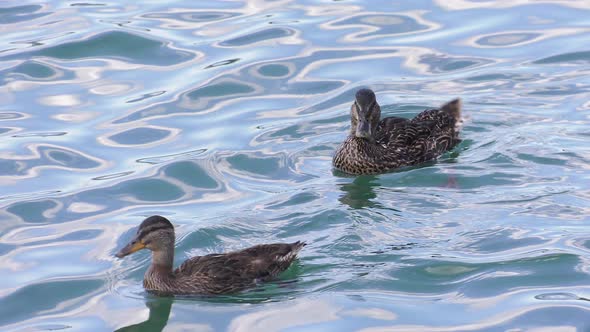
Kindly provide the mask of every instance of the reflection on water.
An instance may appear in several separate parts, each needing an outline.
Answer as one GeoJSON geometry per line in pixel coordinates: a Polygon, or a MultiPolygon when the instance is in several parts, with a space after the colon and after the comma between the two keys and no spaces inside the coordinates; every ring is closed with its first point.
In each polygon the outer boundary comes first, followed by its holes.
{"type": "Polygon", "coordinates": [[[1,331],[152,329],[224,331],[311,329],[378,331],[560,329],[590,330],[588,300],[590,200],[588,134],[590,102],[588,0],[550,1],[329,1],[307,0],[256,1],[78,2],[52,0],[44,2],[0,3],[0,273],[10,277],[0,279],[0,327],[1,331]],[[264,242],[308,241],[298,263],[278,281],[256,290],[221,299],[173,299],[147,297],[140,286],[150,258],[146,252],[119,262],[112,255],[140,218],[157,213],[171,217],[177,230],[176,264],[191,256],[238,249],[264,242]],[[331,169],[331,155],[349,130],[349,109],[356,89],[367,86],[377,92],[384,116],[410,117],[456,96],[464,99],[463,143],[437,161],[379,176],[348,177],[331,169]]]}
{"type": "Polygon", "coordinates": [[[152,298],[146,299],[145,305],[149,310],[149,314],[148,319],[140,323],[135,324],[119,328],[115,331],[121,332],[150,331],[162,331],[168,322],[173,301],[173,297],[159,297],[157,298],[152,298]]]}
{"type": "Polygon", "coordinates": [[[345,193],[338,200],[354,209],[358,209],[366,207],[375,207],[380,205],[372,200],[378,196],[374,192],[373,188],[378,186],[377,180],[377,176],[359,176],[354,178],[352,182],[340,185],[341,190],[345,193]]]}

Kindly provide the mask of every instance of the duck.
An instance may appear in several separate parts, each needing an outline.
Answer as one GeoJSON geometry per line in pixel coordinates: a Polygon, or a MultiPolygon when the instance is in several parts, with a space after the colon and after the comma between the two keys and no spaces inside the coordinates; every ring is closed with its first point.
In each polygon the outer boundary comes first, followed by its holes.
{"type": "Polygon", "coordinates": [[[371,174],[379,174],[395,170],[401,167],[414,165],[434,159],[455,146],[460,142],[459,134],[462,104],[459,98],[453,100],[436,109],[425,110],[411,119],[396,117],[388,117],[381,119],[381,109],[377,102],[375,93],[370,89],[363,88],[356,92],[354,101],[351,107],[351,126],[349,134],[336,150],[332,161],[334,168],[343,172],[354,175],[371,174]]]}
{"type": "Polygon", "coordinates": [[[159,295],[213,295],[233,293],[244,290],[261,282],[268,281],[274,278],[287,269],[296,258],[298,253],[306,244],[305,242],[262,244],[237,251],[196,256],[185,261],[175,269],[173,269],[175,238],[175,232],[172,223],[164,217],[155,214],[143,220],[132,240],[114,256],[121,258],[143,249],[151,250],[151,264],[145,273],[143,281],[143,286],[146,291],[159,295]]]}

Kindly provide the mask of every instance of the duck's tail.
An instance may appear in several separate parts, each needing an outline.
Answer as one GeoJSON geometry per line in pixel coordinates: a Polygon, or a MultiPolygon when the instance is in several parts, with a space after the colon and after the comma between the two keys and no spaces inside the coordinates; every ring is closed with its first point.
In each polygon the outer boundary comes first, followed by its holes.
{"type": "Polygon", "coordinates": [[[459,132],[463,122],[461,115],[462,109],[462,103],[460,98],[457,98],[443,105],[440,109],[446,112],[452,116],[454,120],[455,124],[455,132],[459,132]]]}
{"type": "Polygon", "coordinates": [[[293,243],[287,244],[283,244],[285,250],[277,254],[277,259],[282,262],[289,262],[289,263],[296,258],[298,253],[306,244],[305,242],[298,241],[293,243]]]}

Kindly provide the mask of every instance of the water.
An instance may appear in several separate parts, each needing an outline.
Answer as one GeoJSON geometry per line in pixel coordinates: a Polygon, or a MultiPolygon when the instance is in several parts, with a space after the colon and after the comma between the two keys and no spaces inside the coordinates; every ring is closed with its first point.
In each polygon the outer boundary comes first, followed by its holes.
{"type": "Polygon", "coordinates": [[[0,2],[0,329],[4,331],[100,330],[245,331],[498,331],[590,331],[590,207],[590,46],[590,4],[586,0],[552,1],[250,1],[32,2],[0,2]],[[140,282],[150,260],[146,251],[118,261],[113,254],[129,239],[142,218],[157,213],[169,217],[178,229],[177,264],[192,255],[237,249],[263,242],[307,240],[301,259],[276,282],[245,293],[219,298],[159,299],[144,293],[140,282]],[[463,97],[466,120],[461,145],[435,162],[380,176],[346,177],[331,170],[331,155],[348,130],[348,110],[355,91],[362,86],[374,89],[386,115],[410,116],[458,96],[463,97]]]}

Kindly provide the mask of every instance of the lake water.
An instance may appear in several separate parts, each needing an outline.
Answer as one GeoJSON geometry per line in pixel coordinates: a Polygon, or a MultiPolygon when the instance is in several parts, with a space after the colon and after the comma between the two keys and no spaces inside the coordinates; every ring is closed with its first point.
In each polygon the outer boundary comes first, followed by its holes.
{"type": "Polygon", "coordinates": [[[302,0],[254,1],[21,1],[0,1],[0,331],[92,330],[243,331],[590,331],[590,2],[586,0],[538,1],[517,0],[353,1],[302,0]],[[244,293],[216,298],[158,298],[145,293],[140,283],[150,260],[148,251],[119,260],[112,255],[132,236],[143,217],[158,213],[172,220],[177,230],[176,263],[194,255],[233,250],[260,243],[303,240],[309,242],[298,261],[279,280],[244,293]],[[379,176],[346,177],[331,170],[331,154],[348,133],[349,108],[356,90],[362,87],[375,89],[384,114],[408,117],[456,97],[463,97],[465,121],[461,145],[435,162],[379,176]]]}

